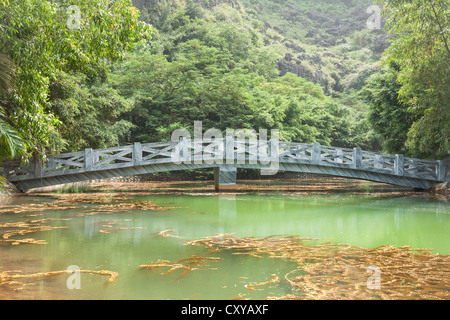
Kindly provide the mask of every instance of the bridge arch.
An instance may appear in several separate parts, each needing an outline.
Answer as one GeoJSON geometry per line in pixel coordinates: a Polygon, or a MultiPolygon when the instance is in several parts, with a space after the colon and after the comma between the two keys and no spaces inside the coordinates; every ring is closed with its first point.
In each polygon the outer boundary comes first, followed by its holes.
{"type": "Polygon", "coordinates": [[[390,155],[367,151],[356,148],[351,149],[327,146],[322,146],[317,143],[307,144],[303,143],[281,142],[274,140],[264,141],[226,137],[222,139],[199,140],[183,139],[176,141],[149,143],[136,143],[132,145],[103,149],[85,149],[84,151],[51,155],[44,162],[36,161],[29,164],[4,164],[7,179],[23,191],[34,188],[121,176],[139,175],[148,173],[205,168],[215,168],[216,190],[224,189],[236,183],[236,172],[240,168],[260,169],[262,174],[272,174],[278,171],[287,171],[323,174],[385,183],[414,188],[427,189],[440,182],[450,180],[449,164],[442,160],[425,160],[405,157],[401,155],[390,155]]]}

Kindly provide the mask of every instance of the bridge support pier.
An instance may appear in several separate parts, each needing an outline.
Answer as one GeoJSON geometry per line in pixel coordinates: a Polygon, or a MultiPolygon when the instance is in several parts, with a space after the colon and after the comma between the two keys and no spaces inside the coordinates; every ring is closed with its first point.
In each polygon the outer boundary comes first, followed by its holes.
{"type": "Polygon", "coordinates": [[[214,170],[215,189],[217,192],[222,191],[227,191],[235,189],[237,172],[237,168],[235,167],[223,166],[225,167],[215,167],[214,170]]]}

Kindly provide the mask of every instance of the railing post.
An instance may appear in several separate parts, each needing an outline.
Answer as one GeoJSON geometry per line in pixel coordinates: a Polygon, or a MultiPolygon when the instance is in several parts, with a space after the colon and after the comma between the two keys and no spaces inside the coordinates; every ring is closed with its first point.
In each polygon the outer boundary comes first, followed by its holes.
{"type": "Polygon", "coordinates": [[[85,171],[92,171],[94,166],[94,152],[92,148],[87,148],[86,150],[85,148],[84,165],[85,171]]]}
{"type": "Polygon", "coordinates": [[[235,138],[240,141],[236,141],[236,164],[245,164],[246,146],[246,141],[245,137],[242,139],[238,139],[241,137],[239,136],[235,138]]]}
{"type": "MultiPolygon", "coordinates": [[[[171,159],[173,163],[178,165],[181,164],[193,164],[191,163],[192,157],[191,158],[190,146],[191,140],[189,137],[188,139],[184,136],[180,136],[178,139],[177,145],[173,148],[171,155],[171,159]]],[[[141,150],[141,162],[142,160],[142,148],[141,150]]]]}
{"type": "Polygon", "coordinates": [[[396,154],[395,156],[394,169],[394,174],[397,175],[401,176],[404,175],[404,156],[400,154],[396,154]]]}
{"type": "Polygon", "coordinates": [[[219,142],[218,147],[217,153],[216,153],[214,162],[217,164],[221,164],[225,163],[225,157],[226,159],[225,152],[225,142],[226,144],[225,138],[221,137],[223,138],[218,139],[219,142]]]}
{"type": "Polygon", "coordinates": [[[133,165],[139,165],[142,161],[142,146],[140,142],[135,142],[133,145],[132,157],[133,165]]]}
{"type": "Polygon", "coordinates": [[[194,139],[190,141],[193,145],[192,148],[194,164],[202,164],[203,160],[203,142],[202,138],[199,139],[194,137],[194,139]]]}
{"type": "Polygon", "coordinates": [[[342,154],[343,154],[342,149],[337,149],[336,152],[337,158],[335,160],[336,163],[343,163],[343,159],[342,154]]]}
{"type": "Polygon", "coordinates": [[[249,162],[247,163],[252,164],[257,164],[258,158],[258,140],[253,140],[249,139],[248,146],[248,150],[249,158],[248,156],[249,162]]]}
{"type": "Polygon", "coordinates": [[[440,181],[445,181],[446,175],[446,162],[443,160],[437,160],[438,164],[437,165],[437,180],[440,181]]]}
{"type": "Polygon", "coordinates": [[[375,155],[375,161],[374,168],[379,169],[383,169],[381,162],[380,163],[382,156],[380,155],[375,155]]]}
{"type": "Polygon", "coordinates": [[[230,135],[227,134],[225,140],[225,150],[226,164],[234,164],[234,157],[235,143],[234,136],[230,135]]]}
{"type": "Polygon", "coordinates": [[[52,171],[56,169],[56,164],[54,160],[54,157],[53,156],[49,156],[47,159],[47,169],[48,171],[52,171]]]}
{"type": "Polygon", "coordinates": [[[360,148],[358,147],[354,148],[353,149],[353,168],[356,169],[361,169],[362,167],[362,152],[360,148]]]}
{"type": "Polygon", "coordinates": [[[267,136],[266,135],[264,136],[258,140],[257,151],[257,155],[259,164],[264,165],[269,164],[270,162],[270,158],[269,156],[270,152],[270,148],[267,140],[267,136]]]}
{"type": "Polygon", "coordinates": [[[321,155],[320,144],[316,142],[312,144],[312,164],[319,164],[321,157],[321,155]]]}

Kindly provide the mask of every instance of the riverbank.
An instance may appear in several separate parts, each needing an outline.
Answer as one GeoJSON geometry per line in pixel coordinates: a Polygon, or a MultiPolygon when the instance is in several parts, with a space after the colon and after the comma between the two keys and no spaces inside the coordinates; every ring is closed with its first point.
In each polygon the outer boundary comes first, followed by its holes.
{"type": "Polygon", "coordinates": [[[11,183],[4,178],[2,177],[0,177],[0,203],[2,198],[17,195],[22,193],[11,183]]]}
{"type": "Polygon", "coordinates": [[[428,192],[432,194],[440,195],[448,198],[449,200],[450,198],[450,182],[448,181],[447,181],[443,183],[440,183],[431,188],[428,192]]]}

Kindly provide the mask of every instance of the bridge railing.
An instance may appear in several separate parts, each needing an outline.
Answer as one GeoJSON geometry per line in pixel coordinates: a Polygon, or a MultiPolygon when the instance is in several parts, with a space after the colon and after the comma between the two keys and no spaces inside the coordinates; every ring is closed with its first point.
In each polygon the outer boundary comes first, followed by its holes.
{"type": "Polygon", "coordinates": [[[440,160],[436,161],[416,159],[412,158],[404,158],[404,162],[403,175],[411,177],[415,177],[419,176],[424,178],[424,179],[428,178],[433,180],[444,181],[450,177],[446,177],[448,174],[445,161],[440,160]]]}
{"type": "Polygon", "coordinates": [[[328,166],[366,171],[438,181],[448,180],[449,174],[444,161],[425,160],[403,157],[403,155],[391,155],[361,150],[360,148],[346,148],[322,146],[318,143],[307,144],[303,143],[252,140],[227,137],[223,139],[202,140],[186,139],[175,141],[148,143],[136,143],[132,145],[102,149],[86,149],[82,151],[48,156],[44,162],[32,163],[28,165],[18,165],[7,169],[8,180],[14,181],[80,173],[90,171],[111,170],[134,166],[168,163],[175,163],[174,153],[179,155],[181,161],[189,161],[196,164],[204,162],[209,164],[218,163],[234,164],[263,162],[269,159],[281,163],[292,163],[328,166]]]}

